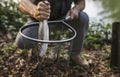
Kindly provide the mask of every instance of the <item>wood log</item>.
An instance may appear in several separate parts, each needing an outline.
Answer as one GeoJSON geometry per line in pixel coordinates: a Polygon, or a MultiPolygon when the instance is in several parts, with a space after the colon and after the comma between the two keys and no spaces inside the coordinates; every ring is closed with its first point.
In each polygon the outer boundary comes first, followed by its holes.
{"type": "Polygon", "coordinates": [[[120,69],[120,22],[114,22],[112,25],[112,41],[111,54],[111,63],[110,61],[111,68],[113,68],[120,69]]]}

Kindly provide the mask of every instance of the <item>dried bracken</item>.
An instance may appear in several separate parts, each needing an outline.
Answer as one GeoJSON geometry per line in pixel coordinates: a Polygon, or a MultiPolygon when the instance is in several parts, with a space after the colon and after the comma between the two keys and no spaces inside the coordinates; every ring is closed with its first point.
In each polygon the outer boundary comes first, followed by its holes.
{"type": "Polygon", "coordinates": [[[72,62],[69,63],[68,59],[64,58],[63,54],[57,60],[50,58],[45,57],[44,59],[39,58],[39,57],[34,54],[31,53],[31,50],[30,50],[26,52],[25,50],[21,50],[17,48],[14,45],[13,46],[11,41],[5,41],[10,39],[9,38],[7,39],[8,36],[4,35],[4,37],[1,37],[0,40],[0,77],[118,77],[120,76],[120,72],[119,71],[115,71],[111,70],[109,64],[110,66],[110,48],[105,47],[107,48],[105,50],[97,51],[89,51],[83,50],[85,51],[84,55],[85,57],[88,61],[90,65],[90,68],[86,70],[84,67],[74,65],[72,62]]]}

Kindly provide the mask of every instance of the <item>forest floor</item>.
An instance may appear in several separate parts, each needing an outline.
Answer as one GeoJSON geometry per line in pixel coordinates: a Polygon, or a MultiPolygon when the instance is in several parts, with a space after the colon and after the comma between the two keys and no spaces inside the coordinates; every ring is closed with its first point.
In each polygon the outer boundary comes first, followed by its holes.
{"type": "Polygon", "coordinates": [[[0,34],[0,77],[120,77],[120,71],[118,70],[112,70],[110,67],[110,47],[107,47],[103,50],[97,50],[89,51],[85,49],[84,50],[84,56],[88,61],[90,65],[89,69],[85,69],[85,68],[80,66],[76,66],[76,65],[70,62],[70,64],[68,60],[62,56],[57,59],[58,61],[53,60],[53,58],[47,58],[47,57],[43,59],[39,58],[36,56],[30,53],[31,52],[30,50],[26,52],[25,50],[22,50],[18,48],[13,45],[13,41],[11,35],[9,34],[6,35],[0,34]]]}

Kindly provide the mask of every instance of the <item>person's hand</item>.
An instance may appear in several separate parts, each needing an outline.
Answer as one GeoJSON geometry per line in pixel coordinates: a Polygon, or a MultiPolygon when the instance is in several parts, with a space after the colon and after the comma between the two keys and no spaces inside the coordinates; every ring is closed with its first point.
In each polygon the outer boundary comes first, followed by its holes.
{"type": "Polygon", "coordinates": [[[66,16],[70,16],[71,18],[70,17],[71,20],[78,19],[80,10],[76,5],[75,7],[74,7],[67,12],[66,16]]]}
{"type": "Polygon", "coordinates": [[[50,16],[50,3],[47,1],[42,2],[44,1],[41,1],[41,3],[40,1],[34,10],[32,14],[34,18],[38,20],[39,21],[48,20],[50,16]]]}

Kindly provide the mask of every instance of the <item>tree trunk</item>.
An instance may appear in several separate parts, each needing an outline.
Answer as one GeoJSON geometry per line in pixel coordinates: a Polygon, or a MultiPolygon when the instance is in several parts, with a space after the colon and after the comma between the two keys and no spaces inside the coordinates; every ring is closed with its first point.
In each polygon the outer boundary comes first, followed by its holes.
{"type": "Polygon", "coordinates": [[[113,68],[120,69],[120,22],[114,22],[112,25],[112,42],[111,55],[111,67],[113,68]]]}

